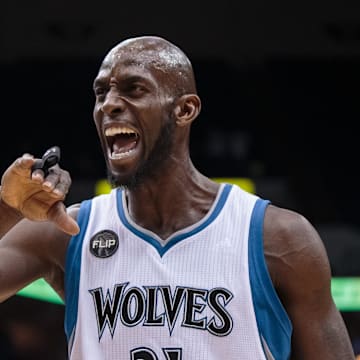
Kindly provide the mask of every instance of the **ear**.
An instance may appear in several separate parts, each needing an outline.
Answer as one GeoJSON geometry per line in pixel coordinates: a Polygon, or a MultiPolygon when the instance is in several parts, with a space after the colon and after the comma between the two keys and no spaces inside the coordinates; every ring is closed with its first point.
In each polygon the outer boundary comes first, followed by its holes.
{"type": "Polygon", "coordinates": [[[177,99],[176,105],[174,109],[174,113],[176,118],[176,124],[181,127],[189,124],[199,115],[201,108],[201,101],[199,97],[195,94],[186,94],[177,99]]]}

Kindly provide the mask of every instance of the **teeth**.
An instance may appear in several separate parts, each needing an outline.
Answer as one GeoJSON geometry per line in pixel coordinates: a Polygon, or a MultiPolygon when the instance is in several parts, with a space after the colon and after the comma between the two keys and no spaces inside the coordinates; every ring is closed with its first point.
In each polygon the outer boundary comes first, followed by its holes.
{"type": "Polygon", "coordinates": [[[108,136],[114,136],[120,134],[135,134],[137,137],[137,133],[131,129],[126,127],[110,127],[112,128],[107,128],[105,131],[105,135],[108,136]]]}
{"type": "Polygon", "coordinates": [[[134,149],[124,152],[120,153],[112,152],[111,157],[113,159],[121,159],[130,155],[130,154],[135,150],[134,149]]]}

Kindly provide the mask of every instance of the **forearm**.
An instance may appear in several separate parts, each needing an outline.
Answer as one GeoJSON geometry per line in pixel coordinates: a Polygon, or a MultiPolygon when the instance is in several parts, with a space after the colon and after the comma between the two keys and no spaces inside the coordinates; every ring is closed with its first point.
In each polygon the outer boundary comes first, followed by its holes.
{"type": "Polygon", "coordinates": [[[23,219],[23,217],[21,213],[16,210],[5,203],[1,198],[1,186],[0,188],[0,238],[1,238],[13,227],[21,220],[23,219]]]}

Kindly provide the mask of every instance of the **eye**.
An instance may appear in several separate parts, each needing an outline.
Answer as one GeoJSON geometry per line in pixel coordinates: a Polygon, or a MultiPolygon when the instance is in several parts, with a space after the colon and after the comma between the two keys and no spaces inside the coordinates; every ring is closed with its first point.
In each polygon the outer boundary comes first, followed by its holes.
{"type": "Polygon", "coordinates": [[[97,87],[95,88],[94,89],[94,93],[96,97],[101,97],[105,95],[106,91],[106,89],[102,87],[97,87]]]}
{"type": "Polygon", "coordinates": [[[126,91],[129,95],[135,97],[139,97],[148,91],[146,89],[142,84],[136,83],[132,83],[127,86],[126,91]]]}

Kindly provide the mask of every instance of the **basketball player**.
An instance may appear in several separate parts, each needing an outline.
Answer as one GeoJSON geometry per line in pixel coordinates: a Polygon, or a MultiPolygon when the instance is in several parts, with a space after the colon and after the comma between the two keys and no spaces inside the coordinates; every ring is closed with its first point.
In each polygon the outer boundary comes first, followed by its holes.
{"type": "Polygon", "coordinates": [[[65,301],[65,329],[70,360],[138,359],[151,360],[297,359],[306,360],[322,359],[351,360],[354,355],[348,332],[332,298],[330,288],[331,273],[327,256],[322,242],[314,227],[301,214],[272,205],[268,200],[246,192],[235,185],[214,183],[194,167],[189,154],[189,138],[191,125],[200,113],[201,106],[190,61],[178,47],[159,37],[145,36],[125,40],[110,50],[103,60],[94,83],[96,100],[93,114],[113,189],[110,194],[97,196],[65,210],[62,201],[71,182],[68,173],[55,167],[44,179],[40,170],[29,176],[35,160],[27,154],[15,161],[7,170],[2,179],[0,215],[2,238],[0,242],[0,299],[4,300],[35,279],[44,277],[65,301]]]}

